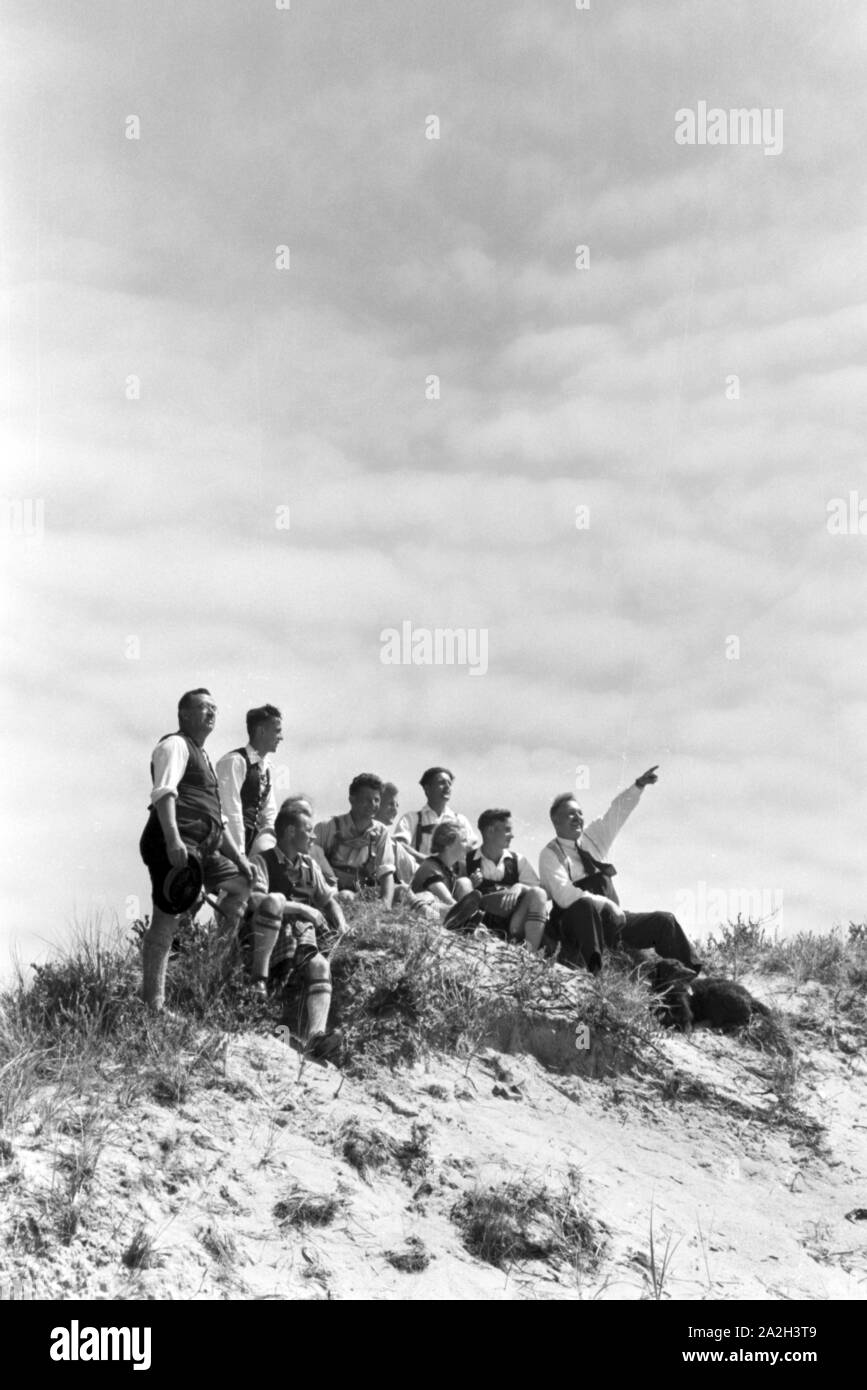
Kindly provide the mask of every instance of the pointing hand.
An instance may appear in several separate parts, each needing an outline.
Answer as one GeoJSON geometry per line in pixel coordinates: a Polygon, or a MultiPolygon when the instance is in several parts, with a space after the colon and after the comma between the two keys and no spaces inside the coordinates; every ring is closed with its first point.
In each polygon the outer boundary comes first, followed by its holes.
{"type": "Polygon", "coordinates": [[[654,765],[637,778],[635,784],[637,787],[642,788],[647,785],[656,783],[658,779],[658,775],[657,770],[659,765],[654,765]]]}

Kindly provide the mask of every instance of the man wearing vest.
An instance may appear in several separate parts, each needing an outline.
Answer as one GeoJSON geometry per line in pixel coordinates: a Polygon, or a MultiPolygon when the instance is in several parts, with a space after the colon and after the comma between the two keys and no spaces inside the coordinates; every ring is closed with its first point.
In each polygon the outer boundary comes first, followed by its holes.
{"type": "MultiPolygon", "coordinates": [[[[333,889],[337,890],[337,882],[336,877],[321,848],[312,837],[307,847],[306,852],[318,867],[328,886],[333,889]]],[[[313,802],[304,794],[297,794],[287,798],[281,803],[280,810],[299,809],[305,812],[313,823],[314,813],[313,802]]]]}
{"type": "Polygon", "coordinates": [[[192,852],[200,859],[207,890],[224,892],[222,909],[227,931],[233,930],[243,910],[253,872],[248,860],[225,826],[220,800],[217,776],[203,745],[215,726],[216,708],[208,691],[202,688],[183,694],[178,707],[179,732],[162,737],[151,759],[152,794],[149,817],[140,841],[140,852],[151,876],[153,900],[152,922],[143,940],[143,999],[154,1012],[163,1011],[167,965],[179,915],[164,891],[170,870],[183,868],[192,852]]]}
{"type": "Polygon", "coordinates": [[[339,1047],[340,1037],[327,1029],[331,998],[331,974],[327,957],[347,929],[334,889],[328,885],[308,852],[312,837],[311,815],[297,806],[283,806],[275,819],[276,845],[253,856],[254,886],[248,917],[252,938],[252,972],[255,990],[265,997],[269,978],[287,980],[295,970],[302,972],[306,987],[307,1049],[314,1058],[325,1059],[339,1047]]]}
{"type": "Polygon", "coordinates": [[[502,931],[512,940],[525,940],[530,951],[534,953],[540,949],[547,921],[547,894],[539,885],[539,878],[525,857],[510,848],[513,835],[511,812],[504,809],[490,809],[483,812],[477,824],[483,841],[480,848],[471,848],[467,854],[467,872],[472,886],[482,894],[483,923],[491,929],[502,931]]]}
{"type": "Polygon", "coordinates": [[[450,808],[449,803],[454,776],[449,769],[442,767],[432,767],[423,772],[420,783],[426,795],[427,803],[420,812],[404,814],[393,833],[395,842],[405,845],[408,852],[418,864],[422,862],[431,854],[431,838],[437,825],[445,821],[455,822],[460,830],[465,859],[468,848],[478,845],[478,838],[466,817],[450,808]]]}
{"type": "Polygon", "coordinates": [[[354,778],[349,788],[350,812],[316,824],[314,834],[334,873],[341,893],[350,896],[367,889],[377,890],[386,908],[391,908],[395,890],[395,863],[391,837],[387,828],[375,819],[380,804],[383,782],[376,774],[362,773],[354,778]]]}
{"type": "Polygon", "coordinates": [[[603,949],[627,946],[638,949],[654,947],[659,956],[676,959],[696,972],[702,968],[681,926],[672,914],[662,911],[635,913],[622,910],[612,880],[617,871],[605,858],[620,828],[637,805],[645,786],[657,782],[657,768],[651,768],[615,798],[605,815],[585,827],[583,814],[574,796],[567,792],[556,798],[549,811],[557,835],[541,852],[539,870],[542,883],[554,901],[549,927],[550,937],[560,943],[563,963],[586,966],[594,974],[601,968],[603,949]]]}
{"type": "Polygon", "coordinates": [[[248,711],[246,717],[248,744],[225,754],[216,764],[222,805],[230,833],[236,844],[244,845],[246,853],[273,844],[273,828],[277,810],[271,770],[268,764],[269,755],[274,753],[282,740],[282,716],[275,706],[267,704],[248,711]]]}

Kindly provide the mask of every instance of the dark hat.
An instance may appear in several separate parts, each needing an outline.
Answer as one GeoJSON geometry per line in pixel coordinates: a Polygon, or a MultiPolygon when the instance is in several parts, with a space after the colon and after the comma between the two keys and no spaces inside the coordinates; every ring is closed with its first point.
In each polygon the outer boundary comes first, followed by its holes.
{"type": "Polygon", "coordinates": [[[192,851],[188,851],[187,864],[172,868],[167,875],[163,885],[163,894],[165,899],[171,906],[173,912],[179,914],[188,911],[198,903],[202,895],[204,884],[203,868],[199,857],[192,851]]]}

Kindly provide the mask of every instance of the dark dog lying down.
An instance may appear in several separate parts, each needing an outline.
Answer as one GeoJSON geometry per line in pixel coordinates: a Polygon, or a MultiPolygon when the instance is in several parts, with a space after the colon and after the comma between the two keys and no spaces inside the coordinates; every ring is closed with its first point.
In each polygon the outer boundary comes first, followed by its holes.
{"type": "Polygon", "coordinates": [[[660,997],[658,1015],[665,1025],[688,1031],[694,1024],[703,1023],[724,1031],[732,1031],[748,1025],[754,1016],[771,1017],[768,1007],[756,999],[742,986],[723,977],[699,976],[678,961],[658,957],[654,951],[641,951],[634,955],[641,976],[649,981],[652,991],[660,997]]]}

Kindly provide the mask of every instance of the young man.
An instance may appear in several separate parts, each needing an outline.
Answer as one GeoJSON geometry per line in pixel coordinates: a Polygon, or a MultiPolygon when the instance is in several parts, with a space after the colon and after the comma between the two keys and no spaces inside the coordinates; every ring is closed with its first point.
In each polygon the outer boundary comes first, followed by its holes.
{"type": "Polygon", "coordinates": [[[561,958],[569,964],[583,964],[594,973],[601,969],[603,950],[625,945],[636,949],[654,947],[660,956],[677,960],[698,972],[702,967],[682,929],[672,914],[662,911],[635,913],[622,910],[612,880],[617,871],[605,858],[620,828],[639,802],[644,787],[657,781],[657,769],[655,765],[615,798],[605,815],[585,827],[583,813],[571,792],[557,796],[549,811],[557,835],[541,852],[539,870],[542,883],[554,901],[550,924],[551,937],[561,942],[561,958]]]}
{"type": "Polygon", "coordinates": [[[224,892],[222,907],[225,931],[232,933],[243,911],[253,873],[250,863],[225,826],[216,774],[203,745],[214,729],[217,709],[208,690],[201,688],[184,693],[178,705],[179,732],[162,736],[151,758],[152,791],[149,817],[140,840],[140,851],[151,877],[153,900],[152,922],[143,940],[143,999],[154,1013],[164,1010],[166,969],[179,915],[166,893],[167,879],[172,869],[182,869],[194,853],[201,861],[206,889],[224,892]]]}
{"type": "Polygon", "coordinates": [[[477,845],[478,839],[466,817],[453,811],[449,805],[454,775],[449,769],[442,767],[431,767],[424,772],[419,782],[428,800],[420,812],[409,813],[401,817],[393,834],[396,843],[404,844],[416,863],[421,863],[430,854],[431,838],[437,825],[445,821],[454,823],[459,827],[464,851],[462,858],[466,857],[466,850],[477,845]]]}
{"type": "Polygon", "coordinates": [[[393,782],[384,782],[379,809],[375,818],[388,829],[392,835],[392,847],[395,859],[395,874],[397,893],[401,902],[405,901],[412,905],[423,905],[416,902],[411,892],[407,891],[418,866],[418,862],[405,844],[394,837],[394,830],[399,814],[399,790],[393,782]]]}
{"type": "Polygon", "coordinates": [[[510,848],[513,837],[511,812],[504,809],[490,809],[483,812],[477,824],[483,841],[480,848],[471,848],[467,854],[467,873],[473,887],[481,892],[485,926],[505,931],[509,939],[526,941],[528,949],[534,953],[540,949],[547,921],[547,896],[535,871],[526,859],[510,848]]]}
{"type": "Polygon", "coordinates": [[[377,812],[376,819],[391,831],[398,817],[399,809],[399,790],[393,782],[385,781],[382,788],[380,806],[377,812]]]}
{"type": "Polygon", "coordinates": [[[264,997],[267,993],[269,975],[284,980],[295,970],[302,972],[306,984],[307,1048],[312,1056],[323,1059],[334,1052],[340,1037],[327,1029],[331,998],[331,974],[327,957],[347,928],[334,889],[328,886],[308,852],[312,836],[311,816],[299,807],[282,807],[275,820],[276,845],[253,856],[254,886],[248,917],[252,943],[252,973],[255,991],[264,997]]]}
{"type": "MultiPolygon", "coordinates": [[[[312,837],[306,851],[316,864],[329,887],[336,890],[337,886],[336,876],[320,846],[312,837]]],[[[280,810],[297,808],[305,812],[313,823],[314,811],[312,801],[304,794],[298,794],[284,800],[281,804],[280,810]]]]}
{"type": "Polygon", "coordinates": [[[418,866],[411,885],[414,894],[429,895],[432,900],[448,909],[442,917],[443,925],[454,929],[464,924],[480,910],[481,896],[473,887],[468,878],[458,872],[464,851],[459,826],[445,821],[434,829],[431,839],[431,854],[418,866]]]}
{"type": "Polygon", "coordinates": [[[271,771],[267,761],[282,741],[282,715],[275,706],[267,704],[248,711],[246,717],[248,741],[246,746],[232,750],[219,759],[216,766],[222,804],[230,833],[237,844],[243,844],[248,854],[259,848],[273,844],[273,829],[277,811],[271,771]]]}
{"type": "Polygon", "coordinates": [[[316,824],[314,834],[334,873],[340,892],[350,898],[364,889],[377,889],[386,909],[392,906],[395,887],[395,863],[391,837],[386,827],[375,819],[380,806],[383,783],[376,774],[362,773],[354,778],[348,790],[350,811],[316,824]]]}

